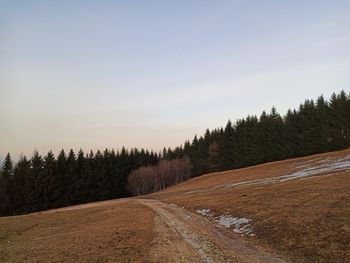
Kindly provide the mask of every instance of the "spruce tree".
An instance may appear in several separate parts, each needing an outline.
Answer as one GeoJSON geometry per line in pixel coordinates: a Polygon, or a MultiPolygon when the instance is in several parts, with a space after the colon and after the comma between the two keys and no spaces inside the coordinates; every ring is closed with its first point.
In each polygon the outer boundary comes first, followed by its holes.
{"type": "Polygon", "coordinates": [[[284,150],[284,144],[283,140],[284,136],[284,125],[283,121],[281,117],[274,106],[271,110],[270,115],[263,112],[260,118],[256,135],[259,137],[259,151],[257,160],[257,163],[265,162],[269,161],[282,159],[285,155],[284,150]]]}
{"type": "Polygon", "coordinates": [[[88,184],[88,180],[87,161],[85,158],[84,153],[82,149],[80,149],[77,156],[76,165],[76,175],[75,196],[75,201],[79,203],[84,202],[84,197],[86,193],[85,190],[86,189],[88,184]]]}
{"type": "Polygon", "coordinates": [[[58,186],[59,186],[57,202],[55,206],[59,207],[67,205],[67,199],[69,199],[65,196],[67,195],[66,189],[66,185],[67,171],[67,157],[64,150],[62,149],[59,154],[57,158],[56,175],[58,182],[58,186]]]}
{"type": "Polygon", "coordinates": [[[11,206],[11,200],[13,197],[13,192],[11,188],[12,184],[14,183],[13,180],[13,165],[10,154],[8,153],[5,158],[2,165],[2,170],[0,176],[0,214],[6,214],[11,209],[10,204],[11,206]]]}
{"type": "Polygon", "coordinates": [[[316,103],[315,122],[316,136],[315,140],[317,143],[315,151],[318,152],[322,152],[327,151],[332,148],[331,147],[330,142],[331,138],[330,129],[330,110],[327,100],[326,102],[324,98],[325,97],[321,96],[317,99],[316,103]]]}
{"type": "Polygon", "coordinates": [[[60,181],[58,177],[57,168],[57,163],[53,154],[50,150],[44,158],[43,175],[44,173],[42,182],[44,187],[43,190],[43,208],[46,209],[57,207],[58,199],[60,196],[60,181]]]}
{"type": "Polygon", "coordinates": [[[16,214],[27,213],[31,212],[35,210],[33,203],[35,191],[34,186],[35,184],[31,172],[31,163],[25,156],[21,156],[14,169],[14,180],[13,189],[12,210],[11,214],[16,214]]]}
{"type": "Polygon", "coordinates": [[[345,92],[341,91],[339,95],[333,93],[330,100],[330,111],[331,115],[330,130],[331,136],[332,146],[334,150],[344,148],[350,145],[350,140],[349,121],[350,119],[348,109],[348,98],[345,92]]]}
{"type": "Polygon", "coordinates": [[[76,204],[77,202],[77,197],[76,192],[78,188],[77,171],[76,161],[76,157],[74,152],[72,148],[68,155],[66,163],[66,174],[64,180],[65,201],[66,204],[76,204]]]}
{"type": "Polygon", "coordinates": [[[95,155],[94,158],[94,188],[93,195],[95,200],[103,200],[107,198],[108,194],[108,190],[106,189],[106,185],[108,181],[106,175],[106,171],[104,165],[104,159],[102,153],[98,150],[95,155]]]}
{"type": "Polygon", "coordinates": [[[208,152],[208,160],[209,172],[213,172],[221,170],[220,169],[220,148],[219,144],[214,141],[209,145],[208,152]]]}
{"type": "Polygon", "coordinates": [[[29,191],[28,201],[30,205],[33,212],[38,211],[43,209],[43,206],[45,187],[43,166],[44,163],[42,158],[39,154],[38,151],[35,151],[30,161],[31,167],[31,169],[30,178],[28,182],[32,187],[31,191],[29,191]]]}

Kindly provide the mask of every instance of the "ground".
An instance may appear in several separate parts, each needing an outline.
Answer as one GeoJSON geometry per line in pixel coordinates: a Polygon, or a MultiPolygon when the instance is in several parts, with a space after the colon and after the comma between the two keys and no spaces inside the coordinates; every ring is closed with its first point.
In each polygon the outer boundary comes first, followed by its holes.
{"type": "Polygon", "coordinates": [[[349,262],[350,254],[348,247],[350,243],[350,149],[347,150],[265,164],[247,168],[205,175],[157,193],[139,198],[120,199],[75,206],[20,216],[0,218],[0,262],[349,262]]]}

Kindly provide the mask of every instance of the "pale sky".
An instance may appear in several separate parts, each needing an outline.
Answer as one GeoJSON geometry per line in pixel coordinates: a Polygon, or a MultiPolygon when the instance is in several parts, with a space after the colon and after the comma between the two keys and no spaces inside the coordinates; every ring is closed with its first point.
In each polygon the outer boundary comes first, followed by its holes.
{"type": "Polygon", "coordinates": [[[15,158],[22,153],[29,157],[36,148],[42,155],[51,149],[56,153],[61,149],[90,150],[109,148],[134,147],[159,150],[166,146],[174,147],[197,134],[202,135],[206,128],[214,129],[225,125],[228,119],[234,120],[252,114],[260,115],[263,109],[269,111],[274,104],[282,115],[287,109],[297,107],[305,98],[314,99],[322,94],[327,98],[334,92],[350,89],[350,1],[297,0],[293,1],[202,0],[194,1],[188,0],[82,1],[32,1],[0,0],[0,158],[8,152],[15,158]]]}

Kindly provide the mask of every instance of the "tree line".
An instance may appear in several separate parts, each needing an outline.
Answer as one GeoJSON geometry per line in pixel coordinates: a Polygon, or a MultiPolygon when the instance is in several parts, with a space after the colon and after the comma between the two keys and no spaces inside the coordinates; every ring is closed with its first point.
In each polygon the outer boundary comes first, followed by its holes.
{"type": "Polygon", "coordinates": [[[162,153],[157,153],[134,149],[129,151],[124,148],[116,153],[112,150],[86,154],[80,150],[76,155],[72,149],[67,155],[63,149],[56,158],[51,151],[42,157],[36,151],[29,160],[23,155],[14,166],[8,153],[5,159],[1,170],[0,183],[0,215],[9,215],[25,213],[82,203],[149,193],[160,190],[192,177],[211,172],[237,168],[268,162],[346,148],[350,146],[350,94],[342,91],[338,94],[333,93],[330,99],[326,101],[322,95],[316,101],[308,100],[301,104],[298,109],[289,110],[285,116],[281,116],[273,106],[269,113],[264,112],[259,116],[248,116],[233,123],[229,120],[225,127],[212,130],[207,129],[204,135],[199,137],[195,136],[192,141],[187,141],[182,145],[172,149],[164,149],[162,153]]]}
{"type": "Polygon", "coordinates": [[[158,154],[142,150],[133,149],[129,151],[124,148],[119,152],[115,152],[107,149],[103,152],[98,151],[94,153],[85,154],[81,149],[76,155],[72,149],[67,155],[63,149],[56,158],[51,151],[42,157],[38,152],[34,152],[33,157],[29,160],[24,156],[20,157],[19,161],[14,165],[8,153],[3,163],[0,181],[0,211],[1,215],[9,215],[20,214],[83,203],[109,199],[125,197],[130,195],[126,188],[128,174],[133,170],[141,166],[158,164],[159,157],[158,154]]]}
{"type": "Polygon", "coordinates": [[[342,149],[350,147],[350,95],[343,91],[338,94],[333,93],[328,102],[322,95],[316,100],[307,100],[301,104],[298,109],[290,110],[282,117],[273,106],[269,113],[264,112],[259,116],[248,116],[233,123],[229,120],[224,128],[219,128],[212,130],[207,129],[204,136],[199,137],[195,136],[192,141],[186,141],[183,146],[179,146],[174,149],[163,149],[163,159],[170,160],[187,156],[191,159],[192,167],[191,175],[195,176],[210,172],[232,169],[295,157],[342,149]]]}

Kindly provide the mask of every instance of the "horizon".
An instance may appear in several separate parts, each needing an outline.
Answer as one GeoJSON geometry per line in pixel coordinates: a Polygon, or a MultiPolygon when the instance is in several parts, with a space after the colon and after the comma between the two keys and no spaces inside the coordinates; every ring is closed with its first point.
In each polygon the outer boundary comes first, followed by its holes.
{"type": "MultiPolygon", "coordinates": [[[[59,152],[63,150],[67,155],[71,149],[76,155],[82,149],[85,155],[89,154],[91,151],[95,154],[98,151],[102,152],[107,149],[108,150],[113,150],[116,152],[121,151],[124,147],[128,151],[135,150],[133,149],[139,150],[143,150],[157,154],[162,154],[163,150],[170,148],[173,150],[177,147],[182,147],[186,141],[192,142],[195,136],[199,137],[204,137],[206,130],[212,131],[223,128],[224,129],[226,124],[230,121],[234,126],[240,118],[235,119],[228,119],[226,123],[222,125],[215,128],[208,128],[200,134],[195,134],[190,138],[185,140],[180,144],[173,147],[169,147],[165,146],[158,151],[151,149],[145,148],[131,147],[129,148],[124,146],[116,147],[108,147],[101,149],[94,149],[96,150],[88,149],[85,150],[81,148],[77,149],[69,148],[62,148],[54,152],[51,148],[46,152],[41,152],[36,149],[33,150],[31,154],[27,155],[21,152],[18,156],[13,156],[10,152],[11,159],[15,164],[23,156],[29,159],[32,157],[35,152],[38,152],[40,156],[45,156],[48,152],[52,152],[56,158],[59,152]]],[[[326,97],[322,94],[316,98],[306,98],[300,103],[304,103],[307,99],[316,102],[316,99],[322,96],[325,100],[329,102],[331,96],[326,97]]],[[[271,106],[270,110],[264,110],[258,114],[247,115],[242,118],[246,118],[249,116],[256,116],[258,119],[263,112],[270,113],[272,108],[276,106],[271,106]]],[[[298,106],[293,108],[289,108],[284,115],[277,111],[278,115],[279,113],[282,118],[284,118],[288,110],[295,111],[299,111],[298,106]]],[[[0,156],[0,165],[4,161],[6,156],[9,152],[5,154],[0,156]]],[[[334,91],[332,94],[336,94],[334,91]]]]}
{"type": "Polygon", "coordinates": [[[349,91],[350,75],[350,44],[349,23],[350,2],[344,1],[318,1],[285,3],[267,2],[222,1],[215,3],[209,1],[173,2],[154,1],[149,3],[140,1],[133,3],[106,1],[102,3],[84,2],[50,2],[31,1],[24,4],[15,1],[3,4],[0,14],[0,90],[1,98],[0,161],[9,151],[14,161],[21,153],[30,157],[35,149],[44,155],[51,149],[56,155],[60,149],[93,151],[106,149],[141,148],[158,152],[165,147],[175,147],[204,134],[205,130],[223,127],[229,119],[233,121],[251,115],[260,115],[263,110],[268,112],[274,105],[282,116],[290,109],[294,109],[306,99],[315,99],[322,94],[328,100],[332,93],[342,90],[349,91]]]}

